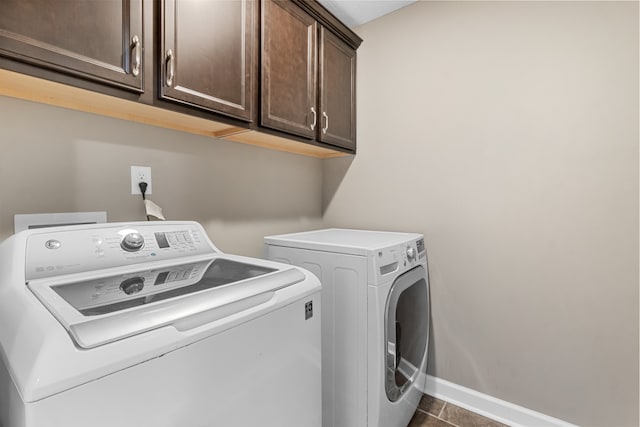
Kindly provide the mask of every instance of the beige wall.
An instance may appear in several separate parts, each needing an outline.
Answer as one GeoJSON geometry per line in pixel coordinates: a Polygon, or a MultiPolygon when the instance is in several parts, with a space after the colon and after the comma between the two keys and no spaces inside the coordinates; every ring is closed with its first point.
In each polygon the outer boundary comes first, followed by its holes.
{"type": "Polygon", "coordinates": [[[160,205],[168,219],[191,219],[203,222],[213,241],[224,251],[253,256],[262,256],[262,239],[264,235],[319,227],[321,223],[322,164],[320,160],[113,119],[4,97],[0,97],[0,240],[13,233],[13,214],[20,213],[73,212],[106,210],[110,221],[145,220],[141,198],[130,194],[130,165],[152,166],[153,194],[148,197],[160,205]]]}
{"type": "Polygon", "coordinates": [[[144,220],[140,197],[129,195],[129,165],[150,165],[153,169],[154,199],[171,219],[194,219],[204,223],[215,243],[225,251],[260,257],[263,235],[316,228],[326,225],[422,232],[427,236],[432,285],[433,321],[430,374],[574,423],[598,426],[638,426],[638,3],[603,2],[420,2],[358,29],[365,40],[358,53],[359,151],[357,157],[322,161],[0,97],[0,240],[12,233],[14,213],[106,210],[111,221],[144,220]]]}
{"type": "Polygon", "coordinates": [[[365,41],[358,52],[358,155],[352,160],[338,159],[325,162],[325,225],[422,232],[426,234],[432,282],[433,322],[430,374],[576,424],[599,426],[638,426],[638,2],[420,2],[356,29],[365,41]]]}

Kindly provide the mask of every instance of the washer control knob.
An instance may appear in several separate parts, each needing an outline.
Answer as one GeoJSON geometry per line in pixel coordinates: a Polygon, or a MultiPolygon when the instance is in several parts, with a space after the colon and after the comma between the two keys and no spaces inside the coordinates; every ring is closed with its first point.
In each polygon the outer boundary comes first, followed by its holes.
{"type": "Polygon", "coordinates": [[[140,292],[144,287],[144,278],[140,277],[133,277],[123,281],[120,285],[120,288],[125,294],[130,295],[140,292]]]}
{"type": "Polygon", "coordinates": [[[407,246],[406,253],[407,259],[410,261],[415,261],[416,257],[416,252],[414,248],[409,246],[408,248],[407,246]]]}
{"type": "Polygon", "coordinates": [[[120,244],[122,249],[129,252],[135,252],[141,249],[144,245],[144,238],[140,233],[136,232],[132,232],[125,235],[122,239],[120,244]]]}

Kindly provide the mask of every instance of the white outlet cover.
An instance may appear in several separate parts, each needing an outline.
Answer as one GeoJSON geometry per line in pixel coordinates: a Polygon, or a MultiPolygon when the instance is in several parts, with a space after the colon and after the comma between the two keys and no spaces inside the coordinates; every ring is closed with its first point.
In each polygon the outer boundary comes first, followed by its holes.
{"type": "Polygon", "coordinates": [[[139,182],[147,182],[148,186],[145,194],[148,195],[152,194],[152,184],[151,167],[143,166],[135,166],[131,165],[131,194],[136,195],[142,195],[139,186],[139,182]]]}

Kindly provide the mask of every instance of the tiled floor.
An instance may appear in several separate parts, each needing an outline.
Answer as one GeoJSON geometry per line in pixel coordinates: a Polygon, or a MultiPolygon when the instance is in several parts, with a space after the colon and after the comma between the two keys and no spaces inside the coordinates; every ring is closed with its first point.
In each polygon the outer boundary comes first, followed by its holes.
{"type": "Polygon", "coordinates": [[[467,410],[443,401],[428,395],[424,395],[420,402],[417,410],[408,427],[450,427],[454,426],[459,427],[507,427],[503,424],[495,421],[467,410]]]}

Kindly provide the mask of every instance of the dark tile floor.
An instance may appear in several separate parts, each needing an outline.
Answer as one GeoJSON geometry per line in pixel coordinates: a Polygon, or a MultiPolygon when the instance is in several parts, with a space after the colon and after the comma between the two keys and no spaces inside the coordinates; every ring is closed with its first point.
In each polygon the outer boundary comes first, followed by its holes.
{"type": "Polygon", "coordinates": [[[408,427],[449,427],[453,426],[460,427],[508,427],[503,424],[433,397],[428,395],[424,395],[420,402],[417,410],[408,427]]]}

